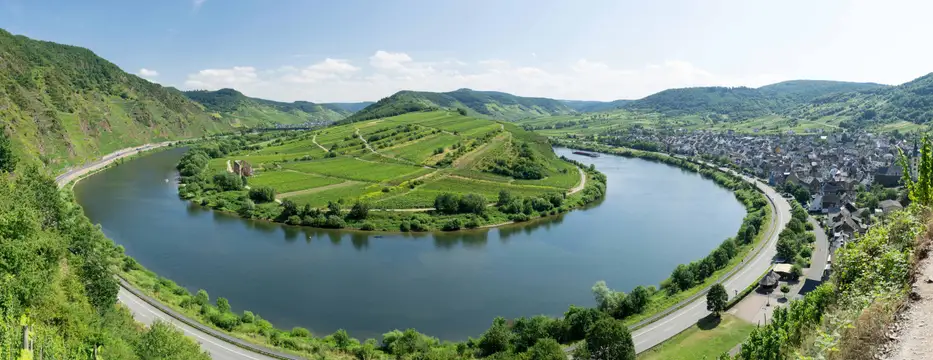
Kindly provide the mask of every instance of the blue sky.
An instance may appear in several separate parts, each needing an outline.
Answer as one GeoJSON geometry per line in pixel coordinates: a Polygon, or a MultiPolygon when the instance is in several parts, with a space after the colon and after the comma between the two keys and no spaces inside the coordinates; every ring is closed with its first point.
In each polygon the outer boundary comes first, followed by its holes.
{"type": "Polygon", "coordinates": [[[84,1],[0,0],[0,28],[34,38],[87,47],[130,72],[160,83],[185,89],[236,88],[251,96],[282,100],[306,100],[318,102],[376,100],[402,89],[448,91],[463,87],[567,99],[607,100],[642,97],[667,88],[704,85],[757,86],[779,81],[799,78],[901,83],[933,71],[933,49],[925,45],[933,25],[927,18],[933,11],[933,2],[836,0],[830,1],[665,0],[649,1],[607,0],[473,0],[469,1],[385,0],[300,1],[296,0],[176,0],[142,1],[92,0],[84,1]]]}

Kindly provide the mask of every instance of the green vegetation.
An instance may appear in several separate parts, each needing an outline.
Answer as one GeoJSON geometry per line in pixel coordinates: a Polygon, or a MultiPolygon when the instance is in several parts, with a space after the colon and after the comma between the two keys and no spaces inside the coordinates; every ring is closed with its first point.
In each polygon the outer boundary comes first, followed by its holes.
{"type": "Polygon", "coordinates": [[[442,112],[418,112],[390,118],[346,124],[308,132],[244,134],[203,142],[187,152],[178,165],[183,185],[179,189],[179,195],[200,204],[246,217],[306,226],[391,231],[417,231],[469,229],[559,214],[602,197],[606,179],[592,168],[582,173],[578,164],[558,158],[544,138],[511,125],[442,112]],[[254,171],[254,176],[242,177],[228,172],[239,161],[246,161],[254,171]],[[512,203],[492,206],[504,190],[516,198],[512,203]],[[367,203],[365,216],[346,214],[351,206],[367,203]],[[281,205],[269,200],[269,195],[281,201],[281,205]],[[587,179],[585,186],[580,186],[581,177],[587,179]],[[324,206],[337,210],[324,212],[324,206]]]}
{"type": "Polygon", "coordinates": [[[678,334],[659,345],[638,355],[638,360],[678,360],[715,359],[731,350],[737,344],[741,343],[751,333],[755,326],[728,314],[723,314],[720,318],[710,317],[704,318],[694,326],[678,334]]]}
{"type": "Polygon", "coordinates": [[[4,118],[1,130],[10,134],[18,153],[23,154],[25,161],[41,161],[55,169],[89,160],[99,155],[150,142],[196,137],[206,134],[232,130],[234,123],[214,120],[176,89],[163,87],[122,71],[115,65],[98,57],[87,49],[34,40],[0,30],[0,51],[3,55],[0,71],[0,118],[4,118]]]}
{"type": "Polygon", "coordinates": [[[561,101],[543,98],[530,98],[517,96],[505,93],[489,91],[476,91],[468,89],[460,89],[455,91],[443,93],[408,91],[402,91],[383,99],[361,110],[348,118],[346,122],[353,122],[395,116],[411,112],[445,110],[462,111],[461,115],[469,115],[489,119],[510,120],[551,115],[565,115],[577,112],[561,101]]]}
{"type": "Polygon", "coordinates": [[[169,325],[157,322],[147,329],[138,326],[132,319],[130,312],[116,304],[118,285],[114,277],[115,265],[123,259],[122,250],[105,237],[98,227],[90,222],[73,202],[69,194],[60,192],[54,180],[43,174],[43,170],[33,164],[21,162],[4,150],[7,136],[0,133],[0,206],[0,284],[0,356],[6,359],[34,359],[41,353],[45,359],[90,359],[96,351],[102,359],[209,359],[196,344],[169,325]],[[23,349],[23,326],[29,326],[29,340],[35,353],[23,349]]]}
{"type": "Polygon", "coordinates": [[[213,114],[215,118],[220,118],[232,123],[241,123],[261,125],[319,123],[327,123],[343,119],[353,113],[349,108],[356,108],[353,104],[336,105],[332,104],[317,104],[305,101],[298,101],[290,103],[279,102],[248,97],[233,89],[222,89],[215,91],[187,91],[183,94],[190,99],[202,105],[205,110],[213,114]]]}
{"type": "Polygon", "coordinates": [[[816,239],[814,234],[808,230],[806,224],[808,223],[806,211],[795,201],[791,201],[792,209],[792,218],[779,235],[777,245],[777,256],[785,261],[793,263],[798,267],[803,268],[809,267],[809,261],[811,256],[812,246],[816,239]]]}
{"type": "Polygon", "coordinates": [[[712,312],[717,317],[721,316],[721,313],[726,310],[728,299],[728,295],[723,285],[719,284],[714,284],[708,292],[706,297],[707,301],[707,310],[712,312]]]}

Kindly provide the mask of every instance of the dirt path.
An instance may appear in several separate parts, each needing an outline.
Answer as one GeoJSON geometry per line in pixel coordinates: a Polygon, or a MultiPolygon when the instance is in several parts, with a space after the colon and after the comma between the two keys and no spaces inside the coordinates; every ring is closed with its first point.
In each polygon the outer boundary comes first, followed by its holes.
{"type": "Polygon", "coordinates": [[[897,322],[894,328],[896,332],[889,338],[894,338],[896,342],[889,344],[886,359],[895,360],[913,360],[930,359],[930,350],[933,346],[933,326],[931,326],[931,318],[933,318],[933,257],[928,257],[920,262],[917,275],[913,287],[913,292],[918,295],[919,300],[909,302],[906,310],[899,314],[897,322]]]}
{"type": "Polygon", "coordinates": [[[232,167],[231,162],[230,160],[227,160],[226,163],[227,172],[232,173],[234,172],[232,167]]]}
{"type": "Polygon", "coordinates": [[[316,138],[317,134],[314,134],[312,138],[312,142],[320,148],[326,152],[329,152],[329,150],[323,146],[318,143],[317,144],[316,138]]]}
{"type": "Polygon", "coordinates": [[[578,185],[570,190],[567,194],[574,194],[584,189],[586,184],[586,174],[581,168],[577,167],[578,170],[580,175],[580,181],[578,185]]]}
{"type": "Polygon", "coordinates": [[[360,133],[358,128],[356,128],[355,131],[355,135],[364,143],[365,147],[373,153],[377,153],[376,152],[370,145],[366,139],[362,137],[360,133]]]}
{"type": "Polygon", "coordinates": [[[337,188],[345,187],[358,184],[362,184],[362,182],[348,180],[344,182],[308,189],[278,194],[275,199],[279,199],[301,195],[311,194],[324,191],[331,190],[337,188]]]}

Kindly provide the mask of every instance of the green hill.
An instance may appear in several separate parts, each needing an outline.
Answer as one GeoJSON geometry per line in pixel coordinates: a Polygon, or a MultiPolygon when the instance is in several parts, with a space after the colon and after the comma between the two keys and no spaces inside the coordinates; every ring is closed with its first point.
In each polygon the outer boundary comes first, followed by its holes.
{"type": "Polygon", "coordinates": [[[365,108],[348,118],[348,122],[352,122],[398,115],[410,112],[443,109],[449,110],[460,109],[466,110],[468,115],[482,118],[512,121],[525,118],[555,115],[564,115],[576,113],[574,109],[561,101],[552,99],[522,97],[500,92],[486,91],[476,91],[468,89],[460,89],[455,91],[442,93],[428,92],[402,91],[381,100],[365,108]]]}
{"type": "Polygon", "coordinates": [[[905,123],[924,124],[933,119],[933,73],[900,85],[866,90],[835,94],[814,99],[811,103],[793,110],[789,115],[807,120],[836,121],[843,128],[869,127],[886,124],[905,123]]]}
{"type": "Polygon", "coordinates": [[[625,103],[622,107],[632,110],[654,112],[669,116],[702,115],[720,121],[737,121],[785,113],[822,97],[854,91],[873,91],[885,89],[885,85],[870,83],[862,83],[810,80],[793,80],[769,85],[758,88],[738,87],[697,87],[665,90],[641,99],[625,103]]]}
{"type": "Polygon", "coordinates": [[[348,110],[362,108],[361,103],[327,104],[317,104],[305,101],[299,101],[287,103],[248,97],[233,89],[221,89],[216,91],[208,91],[200,90],[183,92],[187,97],[194,101],[203,105],[204,109],[216,117],[234,123],[250,125],[292,124],[313,123],[327,123],[340,120],[352,114],[355,110],[348,110]]]}
{"type": "Polygon", "coordinates": [[[561,101],[574,110],[581,112],[598,112],[609,111],[622,108],[633,100],[617,100],[609,102],[597,101],[562,100],[561,101]]]}
{"type": "Polygon", "coordinates": [[[160,86],[123,71],[115,65],[97,56],[88,49],[35,40],[0,30],[0,117],[6,130],[16,140],[19,151],[58,167],[81,162],[112,151],[157,140],[186,138],[232,129],[231,123],[213,119],[177,90],[160,86]]]}

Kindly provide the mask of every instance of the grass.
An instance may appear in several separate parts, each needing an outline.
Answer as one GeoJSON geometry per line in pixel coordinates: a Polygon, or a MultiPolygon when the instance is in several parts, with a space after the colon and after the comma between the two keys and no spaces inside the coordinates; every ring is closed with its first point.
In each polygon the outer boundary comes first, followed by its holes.
{"type": "Polygon", "coordinates": [[[703,319],[695,325],[658,345],[638,355],[637,360],[682,360],[705,359],[715,359],[721,354],[729,351],[744,340],[751,332],[755,326],[729,314],[722,314],[721,319],[716,319],[711,316],[703,319]]]}
{"type": "Polygon", "coordinates": [[[548,193],[563,193],[564,189],[549,187],[525,185],[519,186],[487,181],[482,181],[463,178],[446,177],[426,184],[422,187],[425,190],[440,192],[465,193],[476,193],[484,196],[491,202],[498,198],[498,193],[502,190],[507,190],[518,196],[529,196],[542,195],[548,193]]]}
{"type": "Polygon", "coordinates": [[[327,159],[305,162],[299,162],[284,164],[283,168],[306,173],[318,174],[352,180],[371,182],[384,182],[396,178],[404,178],[426,173],[431,170],[415,166],[391,163],[365,161],[346,157],[327,159]]]}
{"type": "Polygon", "coordinates": [[[250,178],[248,181],[251,187],[268,186],[274,188],[279,194],[308,189],[335,184],[343,182],[344,180],[289,171],[277,171],[275,172],[264,172],[250,178]]]}
{"type": "Polygon", "coordinates": [[[313,207],[322,207],[327,205],[331,201],[338,202],[342,200],[344,204],[350,204],[352,200],[358,198],[371,192],[380,192],[380,187],[369,184],[356,184],[353,185],[337,187],[325,191],[289,197],[289,199],[300,205],[310,204],[313,207]]]}
{"type": "Polygon", "coordinates": [[[417,163],[424,163],[433,156],[435,149],[442,148],[447,149],[461,140],[458,136],[441,133],[424,138],[419,141],[410,143],[404,146],[391,148],[383,151],[384,153],[395,157],[399,157],[417,163]]]}

